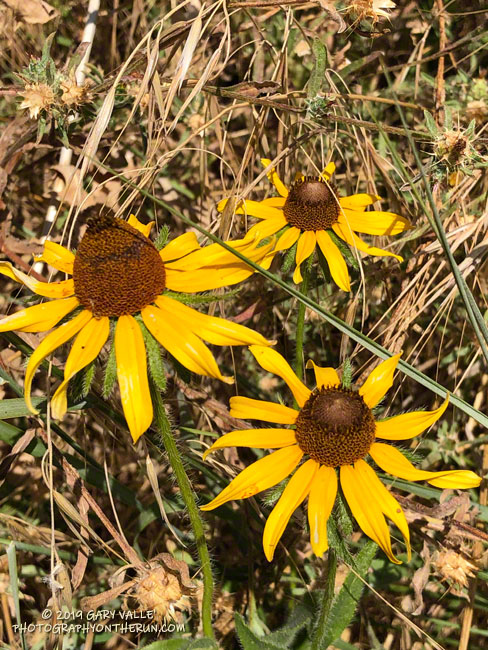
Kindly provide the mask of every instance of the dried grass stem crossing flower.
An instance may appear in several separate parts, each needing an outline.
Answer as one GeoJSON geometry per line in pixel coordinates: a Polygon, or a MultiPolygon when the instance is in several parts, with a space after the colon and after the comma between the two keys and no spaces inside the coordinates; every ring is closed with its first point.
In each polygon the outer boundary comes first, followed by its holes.
{"type": "Polygon", "coordinates": [[[335,501],[339,483],[352,514],[365,534],[374,540],[394,563],[400,562],[393,553],[386,517],[395,524],[403,536],[410,558],[410,541],[408,524],[400,505],[379,479],[374,470],[365,460],[369,455],[379,468],[397,477],[412,481],[425,480],[439,488],[476,488],[482,480],[470,470],[459,470],[430,472],[416,469],[399,449],[384,442],[411,439],[424,431],[441,417],[448,405],[448,399],[434,411],[415,411],[384,420],[375,420],[373,410],[393,384],[393,377],[400,355],[393,356],[376,367],[358,390],[342,386],[337,372],[332,368],[324,368],[309,362],[315,373],[316,387],[311,391],[295,374],[283,357],[276,351],[260,346],[251,346],[250,350],[262,368],[281,377],[289,387],[299,407],[295,409],[281,404],[242,397],[231,397],[231,416],[287,425],[295,428],[265,428],[232,432],[217,440],[205,454],[231,446],[278,449],[247,467],[214,499],[201,509],[210,511],[231,500],[250,497],[279,483],[294,472],[268,518],[263,535],[264,552],[270,562],[273,558],[276,547],[293,512],[308,496],[308,517],[312,549],[319,557],[328,549],[327,522],[335,501]]]}

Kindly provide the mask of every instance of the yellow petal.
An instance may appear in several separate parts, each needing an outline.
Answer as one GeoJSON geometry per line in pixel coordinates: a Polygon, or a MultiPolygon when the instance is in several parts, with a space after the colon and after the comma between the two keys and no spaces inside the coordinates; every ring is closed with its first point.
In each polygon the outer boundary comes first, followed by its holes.
{"type": "Polygon", "coordinates": [[[336,234],[354,248],[367,254],[380,257],[387,256],[393,257],[402,263],[403,258],[400,256],[385,250],[374,247],[369,245],[358,237],[347,225],[339,223],[333,224],[332,228],[336,234]]]}
{"type": "Polygon", "coordinates": [[[308,369],[313,368],[315,374],[316,384],[318,388],[325,387],[332,387],[339,386],[341,382],[337,373],[335,369],[328,367],[323,367],[317,366],[311,359],[307,362],[306,366],[308,369]]]}
{"type": "Polygon", "coordinates": [[[347,265],[338,247],[332,240],[329,234],[325,231],[316,231],[317,242],[328,264],[332,278],[339,288],[345,291],[350,291],[350,280],[347,265]]]}
{"type": "Polygon", "coordinates": [[[377,438],[392,440],[405,440],[413,438],[423,432],[440,418],[448,406],[449,400],[448,396],[440,407],[432,411],[419,411],[407,413],[382,421],[377,421],[375,434],[377,438]]]}
{"type": "Polygon", "coordinates": [[[389,529],[381,509],[376,500],[372,496],[368,485],[365,484],[357,470],[351,466],[345,465],[340,467],[340,482],[344,495],[354,517],[365,534],[376,542],[383,550],[392,562],[398,564],[402,563],[392,554],[391,541],[389,529]]]}
{"type": "Polygon", "coordinates": [[[183,365],[191,371],[198,374],[217,378],[228,383],[233,383],[233,378],[222,375],[212,354],[206,345],[193,332],[187,324],[186,319],[177,317],[168,310],[163,310],[157,307],[147,306],[141,312],[144,323],[151,333],[159,342],[165,348],[183,365]]]}
{"type": "Polygon", "coordinates": [[[390,519],[397,527],[403,535],[407,549],[408,559],[410,562],[411,556],[410,535],[407,521],[399,503],[387,489],[380,480],[372,468],[363,460],[357,460],[354,465],[356,476],[359,476],[365,489],[374,500],[376,501],[384,515],[390,519]]]}
{"type": "Polygon", "coordinates": [[[256,239],[259,241],[273,235],[287,225],[287,221],[283,215],[267,219],[266,219],[256,224],[249,229],[246,235],[246,239],[249,238],[256,239]]]}
{"type": "Polygon", "coordinates": [[[291,516],[296,509],[309,494],[312,482],[320,465],[314,460],[310,459],[297,469],[285,488],[280,498],[268,517],[263,534],[263,548],[267,559],[271,562],[273,558],[276,547],[288,523],[291,516]]]}
{"type": "MultiPolygon", "coordinates": [[[[165,265],[167,269],[182,270],[198,270],[204,268],[220,267],[230,265],[239,267],[248,268],[246,263],[218,243],[213,243],[177,261],[165,265]]],[[[233,249],[244,255],[253,261],[258,261],[264,257],[271,249],[273,245],[262,246],[258,246],[259,241],[254,239],[245,238],[238,240],[224,242],[233,249]]]]}
{"type": "Polygon", "coordinates": [[[373,211],[369,212],[357,212],[345,209],[339,219],[339,223],[343,224],[344,229],[350,228],[355,231],[372,235],[395,235],[412,228],[411,223],[405,218],[394,213],[388,212],[373,211]]]}
{"type": "Polygon", "coordinates": [[[245,469],[214,499],[209,503],[200,508],[205,511],[214,509],[231,500],[237,499],[248,498],[279,483],[292,472],[301,460],[303,453],[297,445],[293,445],[274,452],[253,463],[245,469]]]}
{"type": "Polygon", "coordinates": [[[339,203],[342,208],[357,211],[364,211],[367,206],[372,205],[375,201],[380,200],[380,196],[369,194],[363,193],[354,195],[342,197],[339,198],[339,203]]]}
{"type": "Polygon", "coordinates": [[[336,167],[335,163],[331,161],[326,166],[323,170],[321,174],[321,175],[325,181],[328,181],[332,175],[335,171],[336,167]]]}
{"type": "Polygon", "coordinates": [[[65,298],[74,295],[74,284],[73,279],[60,282],[53,282],[51,283],[39,281],[16,269],[8,262],[0,262],[0,274],[4,275],[14,280],[23,284],[37,294],[44,297],[57,298],[65,298]]]}
{"type": "Polygon", "coordinates": [[[262,346],[252,345],[249,349],[263,369],[273,373],[282,378],[291,390],[299,406],[302,407],[309,397],[311,392],[296,375],[284,357],[275,350],[262,346]]]}
{"type": "Polygon", "coordinates": [[[298,241],[296,256],[296,263],[297,265],[293,277],[293,281],[297,284],[302,282],[303,278],[300,270],[300,266],[313,252],[317,243],[316,234],[314,231],[304,231],[298,241]]]}
{"type": "Polygon", "coordinates": [[[370,449],[369,453],[380,468],[389,473],[400,478],[413,481],[425,480],[437,487],[444,488],[453,488],[462,489],[478,487],[482,479],[473,472],[468,470],[456,470],[432,472],[416,469],[405,457],[399,450],[392,446],[384,443],[373,443],[370,449]]]}
{"type": "MultiPolygon", "coordinates": [[[[192,293],[196,293],[226,286],[226,278],[221,269],[207,269],[190,271],[184,270],[176,270],[166,267],[166,287],[171,290],[177,292],[192,293]]],[[[251,274],[248,272],[247,277],[251,274]]]]}
{"type": "Polygon", "coordinates": [[[203,314],[188,306],[178,301],[166,296],[160,296],[154,301],[169,317],[173,317],[184,322],[196,335],[212,344],[219,345],[230,345],[257,344],[266,346],[271,344],[262,335],[242,325],[227,320],[223,318],[216,317],[203,314]]]}
{"type": "Polygon", "coordinates": [[[393,383],[393,379],[394,373],[402,353],[399,353],[382,362],[371,372],[366,380],[359,390],[359,393],[363,398],[368,407],[372,409],[377,405],[391,387],[393,383]]]}
{"type": "Polygon", "coordinates": [[[0,332],[14,331],[12,330],[27,332],[42,332],[51,329],[63,318],[77,307],[79,303],[76,297],[72,297],[44,303],[21,310],[0,320],[0,332]]]}
{"type": "Polygon", "coordinates": [[[211,453],[219,449],[231,447],[246,447],[266,449],[279,448],[286,447],[296,443],[295,431],[291,429],[276,429],[269,428],[265,429],[253,429],[234,431],[224,435],[215,442],[203,455],[203,460],[211,453]]]}
{"type": "Polygon", "coordinates": [[[278,197],[272,197],[265,199],[264,199],[260,202],[271,207],[283,208],[284,205],[286,201],[286,197],[280,197],[282,196],[278,197]]]}
{"type": "Polygon", "coordinates": [[[295,244],[299,237],[301,231],[293,226],[289,228],[279,237],[275,250],[278,251],[286,250],[290,248],[295,244]]]}
{"type": "Polygon", "coordinates": [[[146,352],[142,332],[136,320],[131,315],[123,315],[118,318],[115,333],[115,351],[118,383],[120,390],[123,410],[134,444],[139,438],[150,426],[153,418],[153,410],[148,381],[147,373],[146,352]]]}
{"type": "Polygon", "coordinates": [[[195,232],[187,232],[182,235],[170,241],[160,252],[160,256],[163,262],[180,259],[188,254],[200,249],[200,247],[195,232]]]}
{"type": "Polygon", "coordinates": [[[73,271],[74,258],[74,254],[66,248],[56,243],[46,240],[42,254],[38,256],[34,256],[34,260],[37,262],[44,262],[58,270],[72,275],[73,271]]]}
{"type": "Polygon", "coordinates": [[[151,220],[149,223],[145,224],[139,221],[135,214],[131,214],[128,220],[128,224],[133,227],[139,232],[148,238],[151,232],[153,226],[155,222],[151,220]]]}
{"type": "Polygon", "coordinates": [[[80,331],[89,321],[93,317],[90,311],[84,310],[71,320],[58,327],[47,335],[33,352],[30,358],[26,371],[24,386],[25,399],[27,407],[32,413],[37,414],[38,412],[32,405],[30,394],[33,377],[37,369],[44,359],[52,353],[56,349],[68,341],[80,331]]]}
{"type": "Polygon", "coordinates": [[[308,518],[310,530],[310,537],[312,548],[315,554],[320,557],[328,549],[327,526],[327,522],[331,513],[336,497],[338,484],[336,472],[333,467],[320,466],[320,467],[312,482],[308,503],[308,518]]]}
{"type": "MultiPolygon", "coordinates": [[[[268,219],[283,216],[283,211],[275,207],[273,207],[265,203],[245,199],[247,200],[240,201],[236,207],[235,214],[251,216],[261,219],[268,219]]],[[[222,212],[228,200],[226,199],[220,202],[217,206],[218,211],[222,212]]]]}
{"type": "MultiPolygon", "coordinates": [[[[267,172],[267,176],[270,181],[275,187],[278,192],[281,196],[286,198],[288,195],[288,190],[279,177],[274,166],[267,172]]],[[[273,162],[269,159],[261,158],[261,163],[265,169],[267,167],[273,162]]]]}
{"type": "Polygon", "coordinates": [[[299,411],[277,403],[259,400],[239,396],[230,397],[230,416],[241,419],[254,419],[281,424],[294,424],[298,416],[299,411]]]}
{"type": "Polygon", "coordinates": [[[108,338],[110,329],[110,322],[108,317],[104,317],[99,319],[93,318],[81,329],[73,344],[66,363],[64,373],[64,379],[56,391],[51,401],[51,414],[54,419],[62,419],[67,411],[67,390],[69,380],[78,372],[89,364],[97,357],[108,338]]]}

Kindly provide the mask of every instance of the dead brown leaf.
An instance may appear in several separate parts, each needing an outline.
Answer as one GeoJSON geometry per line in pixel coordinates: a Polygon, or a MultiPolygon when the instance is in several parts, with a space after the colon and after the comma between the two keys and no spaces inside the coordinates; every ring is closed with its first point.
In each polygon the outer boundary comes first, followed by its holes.
{"type": "Polygon", "coordinates": [[[2,2],[16,14],[18,18],[24,22],[31,24],[44,24],[48,22],[59,15],[59,12],[53,7],[43,0],[2,0],[2,2]]]}

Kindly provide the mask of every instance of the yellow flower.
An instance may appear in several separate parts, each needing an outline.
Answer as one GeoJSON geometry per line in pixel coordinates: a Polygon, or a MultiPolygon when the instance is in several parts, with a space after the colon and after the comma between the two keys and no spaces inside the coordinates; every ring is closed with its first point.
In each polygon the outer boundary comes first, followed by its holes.
{"type": "Polygon", "coordinates": [[[382,548],[392,562],[401,563],[393,554],[389,531],[385,516],[396,525],[404,537],[409,557],[411,552],[408,525],[400,505],[381,482],[372,467],[363,460],[368,454],[381,469],[397,477],[411,481],[424,480],[439,488],[469,488],[479,486],[481,479],[472,472],[465,470],[430,472],[416,469],[397,448],[379,441],[384,440],[406,440],[417,436],[439,419],[447,407],[448,399],[436,410],[411,412],[376,422],[372,411],[393,383],[393,377],[400,355],[393,356],[375,368],[358,391],[342,386],[336,370],[307,364],[315,370],[316,388],[310,391],[296,376],[287,362],[278,352],[259,345],[249,347],[262,368],[281,377],[289,387],[300,409],[295,409],[276,403],[240,397],[231,398],[231,416],[296,426],[293,428],[273,428],[235,431],[223,436],[205,453],[205,457],[217,449],[233,446],[279,449],[245,468],[214,500],[201,508],[209,511],[231,500],[250,497],[279,483],[297,468],[267,520],[263,536],[264,553],[270,562],[273,558],[275,549],[294,510],[308,497],[308,517],[312,550],[320,557],[328,548],[326,525],[336,498],[338,486],[337,467],[342,491],[352,513],[362,530],[382,548]]]}
{"type": "MultiPolygon", "coordinates": [[[[332,161],[326,166],[321,175],[316,177],[300,175],[290,188],[286,188],[273,167],[268,173],[268,177],[281,196],[265,199],[260,202],[245,200],[236,209],[236,214],[246,214],[263,220],[250,229],[247,236],[265,238],[285,228],[276,245],[276,251],[289,249],[297,242],[296,267],[293,277],[295,284],[302,281],[300,266],[314,251],[317,244],[327,260],[333,280],[343,291],[350,291],[350,281],[346,263],[338,247],[330,235],[331,230],[346,243],[367,254],[377,256],[391,256],[402,261],[400,256],[369,245],[358,237],[353,231],[374,235],[394,235],[412,227],[408,220],[394,213],[379,211],[365,212],[365,208],[380,199],[377,195],[363,194],[340,197],[335,186],[328,181],[335,170],[335,165],[332,161]]],[[[229,199],[225,199],[218,204],[218,210],[222,211],[229,199]]],[[[263,166],[268,167],[272,162],[268,159],[261,159],[263,166]]]]}
{"type": "MultiPolygon", "coordinates": [[[[118,382],[125,415],[134,443],[152,423],[153,411],[148,382],[145,345],[142,330],[134,316],[138,312],[150,334],[185,367],[198,374],[214,377],[232,384],[233,379],[222,375],[212,354],[202,339],[215,345],[269,344],[261,335],[241,325],[220,318],[202,314],[172,297],[167,291],[194,293],[234,284],[250,276],[254,270],[217,244],[201,248],[194,233],[188,232],[170,241],[159,253],[148,237],[153,223],[144,225],[132,214],[128,222],[108,216],[88,220],[88,227],[75,254],[57,243],[46,242],[44,252],[38,259],[73,277],[67,280],[49,283],[38,281],[16,269],[9,262],[0,262],[0,273],[27,286],[38,295],[56,299],[17,312],[0,320],[0,331],[44,332],[53,329],[42,341],[30,358],[25,377],[25,400],[31,412],[36,413],[31,400],[31,385],[35,371],[48,355],[75,336],[64,370],[64,379],[52,398],[51,411],[54,418],[61,419],[67,411],[67,390],[69,380],[97,357],[109,337],[111,318],[116,322],[114,340],[118,382]],[[74,310],[78,311],[73,317],[57,327],[58,323],[74,310]]],[[[259,247],[241,240],[229,244],[264,266],[269,265],[272,245],[259,247]]]]}

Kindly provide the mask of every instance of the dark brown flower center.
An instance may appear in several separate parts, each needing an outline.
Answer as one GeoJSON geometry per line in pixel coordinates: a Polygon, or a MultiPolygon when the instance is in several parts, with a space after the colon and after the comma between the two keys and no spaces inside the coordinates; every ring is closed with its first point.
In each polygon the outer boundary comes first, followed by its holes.
{"type": "Polygon", "coordinates": [[[334,186],[318,177],[309,176],[295,182],[290,189],[283,208],[285,217],[289,224],[298,228],[303,231],[310,230],[316,231],[330,229],[333,224],[337,222],[340,212],[337,193],[334,186]]]}
{"type": "Polygon", "coordinates": [[[353,390],[340,387],[315,389],[301,410],[296,422],[296,440],[303,452],[321,464],[331,467],[336,467],[350,464],[366,456],[375,438],[375,421],[371,411],[359,394],[353,390]]]}
{"type": "Polygon", "coordinates": [[[165,268],[158,251],[148,238],[124,221],[110,216],[88,219],[88,227],[75,256],[73,276],[76,296],[82,305],[97,317],[108,316],[118,316],[135,313],[151,303],[165,289],[165,268]]]}

